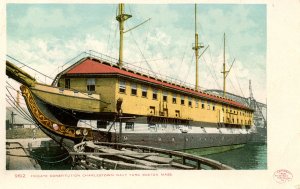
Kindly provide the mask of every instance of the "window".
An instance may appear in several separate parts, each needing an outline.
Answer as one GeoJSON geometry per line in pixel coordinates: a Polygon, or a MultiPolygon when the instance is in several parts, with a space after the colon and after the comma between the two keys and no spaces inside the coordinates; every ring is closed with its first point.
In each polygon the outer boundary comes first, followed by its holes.
{"type": "Polygon", "coordinates": [[[210,103],[211,102],[207,101],[207,110],[210,110],[210,103]]]}
{"type": "Polygon", "coordinates": [[[199,106],[199,100],[197,98],[195,101],[195,107],[198,108],[199,106]]]}
{"type": "Polygon", "coordinates": [[[90,78],[88,79],[87,80],[87,91],[95,91],[95,78],[90,78]]]}
{"type": "Polygon", "coordinates": [[[124,93],[126,92],[126,82],[122,80],[120,81],[119,82],[119,92],[124,93]]]}
{"type": "Polygon", "coordinates": [[[157,89],[153,89],[153,100],[157,100],[157,89]]]}
{"type": "Polygon", "coordinates": [[[215,105],[216,104],[212,103],[212,108],[214,112],[215,110],[215,105]]]}
{"type": "Polygon", "coordinates": [[[136,83],[132,83],[131,86],[131,95],[132,95],[136,96],[137,94],[137,84],[136,83]]]}
{"type": "Polygon", "coordinates": [[[184,96],[182,94],[181,97],[181,105],[184,105],[185,104],[184,100],[184,96]]]}
{"type": "Polygon", "coordinates": [[[164,91],[163,94],[163,101],[165,101],[166,103],[167,99],[168,92],[164,91]]]}
{"type": "Polygon", "coordinates": [[[134,122],[126,122],[125,129],[126,130],[134,130],[134,122]]]}
{"type": "Polygon", "coordinates": [[[147,97],[147,86],[142,86],[142,97],[147,97]]]}
{"type": "Polygon", "coordinates": [[[192,98],[190,97],[188,97],[188,106],[191,107],[192,107],[192,98]]]}
{"type": "Polygon", "coordinates": [[[105,128],[107,128],[108,122],[106,121],[97,120],[97,128],[107,129],[105,128]]]}
{"type": "Polygon", "coordinates": [[[177,96],[174,92],[172,100],[173,104],[177,104],[176,103],[177,96]]]}
{"type": "Polygon", "coordinates": [[[203,110],[205,107],[205,101],[203,100],[201,100],[201,106],[203,110]]]}
{"type": "Polygon", "coordinates": [[[151,115],[155,115],[155,107],[154,106],[150,106],[149,109],[150,109],[150,113],[151,115]]]}
{"type": "Polygon", "coordinates": [[[66,89],[70,89],[70,79],[65,79],[65,87],[66,89]]]}
{"type": "Polygon", "coordinates": [[[175,110],[175,115],[176,117],[180,117],[180,111],[179,110],[175,110]]]}

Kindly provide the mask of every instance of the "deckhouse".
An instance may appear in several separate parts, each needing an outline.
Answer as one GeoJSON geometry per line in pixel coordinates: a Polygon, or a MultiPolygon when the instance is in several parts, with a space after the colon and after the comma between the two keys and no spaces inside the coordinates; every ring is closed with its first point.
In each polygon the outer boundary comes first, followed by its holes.
{"type": "Polygon", "coordinates": [[[101,112],[106,113],[117,113],[116,104],[118,99],[122,99],[122,114],[140,117],[150,117],[159,122],[175,122],[185,124],[199,125],[211,123],[211,127],[240,127],[244,126],[248,128],[252,124],[253,110],[239,103],[223,97],[210,94],[184,86],[174,82],[160,79],[154,74],[147,74],[125,66],[120,67],[112,61],[105,61],[90,57],[82,59],[57,75],[57,87],[64,89],[74,90],[74,96],[78,91],[90,94],[99,94],[102,102],[107,102],[101,106],[101,112]]]}

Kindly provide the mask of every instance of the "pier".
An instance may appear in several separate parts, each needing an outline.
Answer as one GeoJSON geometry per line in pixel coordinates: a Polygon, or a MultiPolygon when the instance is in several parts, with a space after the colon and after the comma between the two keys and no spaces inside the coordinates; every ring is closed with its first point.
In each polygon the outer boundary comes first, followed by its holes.
{"type": "Polygon", "coordinates": [[[9,170],[40,170],[41,168],[36,160],[32,158],[31,157],[28,151],[21,143],[17,142],[6,142],[6,169],[9,170]]]}
{"type": "Polygon", "coordinates": [[[59,147],[59,145],[51,139],[49,138],[41,138],[35,139],[30,138],[26,139],[7,139],[6,142],[6,169],[9,170],[40,170],[42,169],[37,158],[36,157],[32,155],[32,151],[36,149],[41,149],[46,151],[50,151],[52,147],[59,147]]]}
{"type": "MultiPolygon", "coordinates": [[[[214,160],[181,152],[145,146],[120,143],[115,143],[95,142],[89,141],[80,143],[74,146],[74,151],[68,153],[66,157],[62,157],[61,159],[72,158],[72,164],[71,169],[80,170],[142,170],[197,170],[202,169],[209,170],[213,169],[224,170],[232,170],[233,168],[214,160]]],[[[44,138],[40,139],[19,139],[7,140],[6,145],[6,170],[41,170],[44,168],[39,163],[46,161],[37,157],[33,152],[36,151],[42,151],[47,152],[54,148],[60,148],[60,146],[52,140],[48,138],[44,138]]],[[[59,160],[56,162],[60,162],[63,160],[59,160]]]]}
{"type": "Polygon", "coordinates": [[[70,152],[74,165],[74,169],[85,170],[110,169],[117,170],[165,170],[167,169],[174,170],[178,169],[183,170],[197,170],[202,169],[209,170],[213,169],[224,170],[232,170],[233,168],[214,160],[177,151],[168,150],[164,149],[145,146],[128,144],[119,143],[93,142],[89,141],[80,143],[74,146],[74,152],[70,152]]]}

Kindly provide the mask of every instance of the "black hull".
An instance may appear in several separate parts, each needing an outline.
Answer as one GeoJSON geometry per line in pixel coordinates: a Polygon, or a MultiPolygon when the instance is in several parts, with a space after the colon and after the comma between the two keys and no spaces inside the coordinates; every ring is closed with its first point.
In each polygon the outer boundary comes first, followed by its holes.
{"type": "Polygon", "coordinates": [[[267,128],[265,127],[256,127],[256,133],[253,134],[253,138],[252,136],[251,142],[256,143],[267,143],[267,128]]]}
{"type": "Polygon", "coordinates": [[[195,149],[215,147],[238,145],[247,143],[251,138],[253,134],[232,134],[210,133],[122,133],[121,142],[119,133],[108,132],[98,131],[94,131],[94,140],[102,142],[120,142],[132,144],[148,146],[166,149],[173,150],[180,150],[195,149]]]}

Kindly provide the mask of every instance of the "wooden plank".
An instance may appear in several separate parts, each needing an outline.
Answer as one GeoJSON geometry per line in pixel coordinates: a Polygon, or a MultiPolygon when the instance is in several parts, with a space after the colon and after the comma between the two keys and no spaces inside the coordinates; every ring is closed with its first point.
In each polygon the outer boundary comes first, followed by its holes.
{"type": "MultiPolygon", "coordinates": [[[[127,152],[126,152],[122,155],[117,155],[115,156],[123,160],[129,161],[133,163],[149,166],[157,166],[157,163],[154,163],[150,161],[141,160],[136,158],[136,157],[133,156],[138,155],[139,155],[139,153],[135,153],[127,154],[125,153],[129,153],[127,152]]],[[[120,154],[120,150],[110,149],[103,149],[99,150],[109,154],[118,154],[118,153],[120,154]]]]}
{"type": "Polygon", "coordinates": [[[120,150],[128,153],[124,154],[124,155],[128,156],[142,159],[147,157],[150,156],[157,156],[160,154],[158,153],[152,153],[142,152],[138,152],[132,151],[124,148],[120,150]]]}
{"type": "Polygon", "coordinates": [[[105,156],[120,155],[124,155],[128,156],[137,157],[143,158],[149,156],[158,155],[155,153],[151,153],[143,155],[144,154],[139,154],[127,152],[69,152],[70,155],[88,155],[101,156],[105,156]]]}
{"type": "Polygon", "coordinates": [[[119,155],[120,156],[116,156],[118,157],[125,160],[133,162],[137,164],[138,164],[149,166],[153,166],[155,167],[159,164],[155,163],[151,162],[152,161],[147,161],[135,158],[132,157],[119,155]]]}
{"type": "Polygon", "coordinates": [[[172,161],[171,166],[177,167],[175,168],[186,169],[191,170],[192,169],[196,169],[194,167],[181,164],[179,163],[173,162],[172,161]]]}
{"type": "Polygon", "coordinates": [[[161,163],[169,164],[174,160],[171,158],[156,156],[149,156],[144,159],[147,160],[154,162],[161,163]]]}
{"type": "Polygon", "coordinates": [[[143,165],[139,165],[126,163],[121,161],[115,161],[107,159],[106,159],[99,157],[89,155],[86,160],[97,165],[99,165],[99,164],[105,168],[112,169],[117,169],[138,170],[156,170],[154,169],[156,168],[143,165]]]}
{"type": "Polygon", "coordinates": [[[88,170],[98,170],[98,168],[91,165],[89,165],[83,162],[80,162],[80,165],[84,167],[88,170]]]}

